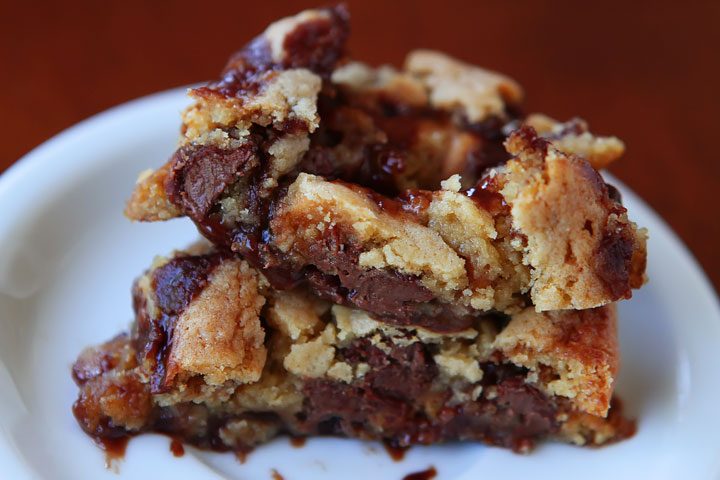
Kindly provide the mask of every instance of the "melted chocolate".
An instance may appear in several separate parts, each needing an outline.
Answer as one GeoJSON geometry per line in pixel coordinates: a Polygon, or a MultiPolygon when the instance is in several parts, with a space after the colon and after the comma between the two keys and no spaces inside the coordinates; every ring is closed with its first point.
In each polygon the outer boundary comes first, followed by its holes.
{"type": "Polygon", "coordinates": [[[401,189],[401,183],[408,169],[407,144],[415,141],[415,125],[422,119],[412,116],[399,119],[395,123],[403,123],[408,125],[406,129],[409,137],[396,141],[377,122],[379,118],[360,106],[349,105],[347,97],[335,85],[329,85],[325,88],[334,94],[320,94],[318,101],[318,109],[321,120],[319,128],[311,136],[311,144],[300,165],[299,170],[321,176],[329,180],[338,179],[371,189],[387,196],[396,195],[401,189]]]}
{"type": "Polygon", "coordinates": [[[538,152],[536,153],[543,157],[547,156],[548,149],[551,145],[551,142],[544,138],[538,135],[534,128],[528,125],[524,125],[512,132],[520,138],[521,138],[520,142],[525,145],[528,145],[530,150],[538,152]]]}
{"type": "Polygon", "coordinates": [[[283,48],[286,53],[282,65],[287,68],[307,68],[326,77],[334,70],[336,64],[344,55],[345,46],[349,33],[349,14],[344,4],[323,10],[328,14],[328,18],[322,18],[302,23],[285,37],[283,48]]]}
{"type": "Polygon", "coordinates": [[[308,264],[327,274],[334,275],[339,281],[340,288],[347,291],[344,295],[342,290],[336,290],[339,303],[350,300],[362,309],[369,308],[373,311],[397,312],[401,315],[402,310],[410,303],[431,301],[434,296],[429,290],[420,284],[418,279],[395,272],[373,269],[365,270],[358,266],[359,251],[355,249],[341,228],[329,227],[325,231],[321,242],[314,242],[301,247],[308,264]],[[387,294],[388,288],[392,288],[392,299],[387,294]],[[372,307],[377,302],[383,302],[383,306],[372,307]]]}
{"type": "Polygon", "coordinates": [[[202,96],[219,95],[229,97],[241,97],[258,92],[273,75],[274,71],[292,68],[305,68],[325,77],[329,76],[336,64],[345,55],[345,46],[349,32],[349,14],[344,4],[325,9],[326,17],[300,23],[294,30],[288,32],[282,46],[284,53],[280,59],[275,59],[270,45],[264,34],[257,37],[230,58],[224,70],[222,79],[205,87],[201,87],[195,90],[196,94],[202,96]]]}
{"type": "Polygon", "coordinates": [[[614,298],[629,298],[631,294],[629,279],[631,271],[635,240],[630,229],[612,229],[608,228],[604,232],[603,236],[595,256],[596,272],[603,282],[608,293],[614,298]]]}
{"type": "MultiPolygon", "coordinates": [[[[304,259],[304,264],[297,265],[297,260],[290,260],[272,248],[272,234],[268,229],[260,230],[261,224],[232,230],[220,223],[215,215],[209,215],[198,223],[200,230],[205,236],[218,245],[231,245],[232,250],[240,255],[254,267],[261,269],[275,289],[290,289],[303,285],[311,289],[313,293],[332,302],[356,307],[374,314],[381,320],[398,325],[416,325],[440,332],[451,332],[463,330],[472,326],[479,316],[464,309],[440,303],[432,292],[422,285],[419,278],[390,270],[380,269],[365,269],[359,266],[358,260],[360,252],[347,235],[339,228],[327,227],[320,241],[295,244],[294,248],[304,259]]],[[[420,216],[430,201],[430,193],[422,191],[409,191],[399,200],[393,200],[357,186],[352,187],[367,193],[377,204],[393,213],[420,216]]],[[[170,333],[174,319],[173,314],[164,314],[159,329],[170,333]]],[[[146,338],[145,327],[148,322],[140,319],[141,338],[146,338]]],[[[166,344],[167,334],[155,343],[166,344]]],[[[162,354],[157,361],[162,362],[162,354]]],[[[253,199],[252,193],[248,198],[253,199]]]]}
{"type": "Polygon", "coordinates": [[[369,340],[363,339],[356,342],[350,347],[341,351],[341,355],[349,364],[367,363],[371,368],[364,379],[365,384],[381,395],[397,398],[418,398],[429,389],[438,372],[437,368],[430,353],[425,346],[418,343],[414,343],[406,347],[395,347],[387,353],[372,345],[369,340]],[[407,379],[412,379],[411,383],[407,379]]]}
{"type": "Polygon", "coordinates": [[[313,141],[308,156],[307,170],[331,179],[338,178],[373,190],[387,196],[395,196],[401,194],[407,183],[414,183],[418,188],[432,190],[438,189],[442,180],[453,173],[462,173],[464,180],[474,182],[486,168],[502,164],[510,158],[503,146],[504,136],[501,130],[506,121],[495,117],[477,125],[458,125],[448,112],[424,107],[409,106],[366,91],[359,95],[345,90],[341,87],[336,87],[336,95],[329,99],[321,96],[319,106],[321,120],[320,131],[312,139],[330,138],[334,141],[329,145],[313,141]],[[452,135],[469,134],[475,138],[477,146],[466,153],[465,165],[461,172],[444,172],[446,151],[435,151],[423,142],[423,136],[434,130],[452,135]],[[383,134],[367,137],[365,123],[371,123],[377,132],[383,134]],[[356,154],[353,161],[348,163],[342,154],[348,149],[354,150],[356,154]],[[347,127],[354,122],[360,127],[358,131],[347,127]],[[337,155],[332,148],[340,144],[337,155]],[[314,171],[314,166],[322,166],[314,171]]]}
{"type": "Polygon", "coordinates": [[[392,446],[403,447],[415,444],[428,444],[454,440],[478,440],[519,450],[531,445],[537,439],[554,433],[559,428],[555,420],[556,406],[542,393],[525,382],[527,370],[510,365],[487,363],[481,365],[485,374],[481,383],[484,388],[494,387],[497,393],[492,399],[482,396],[476,400],[453,405],[448,404],[449,392],[438,392],[429,387],[437,375],[437,369],[425,345],[413,344],[408,347],[395,347],[388,355],[369,344],[367,340],[363,340],[342,351],[345,361],[351,364],[368,363],[371,368],[360,383],[348,384],[323,380],[311,380],[305,383],[306,407],[305,427],[312,434],[340,435],[374,439],[378,430],[392,446]],[[439,406],[437,416],[429,417],[422,409],[427,403],[439,406]]]}
{"type": "MultiPolygon", "coordinates": [[[[637,279],[631,277],[633,273],[633,256],[636,240],[632,229],[626,228],[617,228],[615,224],[611,223],[607,225],[589,225],[591,233],[594,227],[602,229],[602,238],[595,252],[594,261],[595,272],[602,281],[609,296],[616,299],[630,298],[632,287],[639,288],[642,284],[642,275],[637,275],[637,279]]],[[[596,190],[599,194],[607,210],[618,217],[626,214],[627,210],[621,203],[620,193],[616,188],[606,184],[598,172],[593,169],[589,164],[584,164],[585,176],[594,181],[596,190]]]]}
{"type": "Polygon", "coordinates": [[[389,270],[379,269],[363,269],[358,264],[359,252],[341,229],[330,227],[325,229],[322,240],[303,245],[296,245],[305,258],[304,281],[315,295],[336,303],[354,306],[373,314],[380,320],[397,325],[416,325],[440,332],[451,332],[463,330],[474,324],[478,317],[461,310],[457,311],[450,306],[436,301],[433,293],[420,283],[419,278],[389,270]]]}
{"type": "Polygon", "coordinates": [[[620,191],[614,186],[610,184],[606,183],[609,198],[611,199],[618,204],[623,205],[622,198],[620,191]]]}
{"type": "Polygon", "coordinates": [[[169,198],[174,204],[181,206],[186,213],[194,219],[201,219],[205,218],[225,190],[237,181],[239,177],[246,175],[257,163],[257,157],[254,145],[247,143],[235,149],[225,150],[213,146],[193,145],[183,147],[176,151],[172,159],[172,168],[165,187],[169,198]]]}
{"type": "Polygon", "coordinates": [[[517,128],[519,121],[523,116],[519,108],[512,106],[507,106],[504,118],[496,116],[490,117],[481,122],[465,125],[467,130],[477,135],[482,141],[479,148],[471,152],[467,158],[462,177],[472,181],[483,177],[489,169],[502,165],[508,161],[511,157],[504,147],[503,143],[510,132],[517,128]]]}

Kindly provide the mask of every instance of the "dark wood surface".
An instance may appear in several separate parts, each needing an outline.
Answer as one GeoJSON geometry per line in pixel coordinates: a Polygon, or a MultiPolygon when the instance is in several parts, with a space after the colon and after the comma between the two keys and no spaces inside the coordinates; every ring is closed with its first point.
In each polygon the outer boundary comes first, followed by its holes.
{"type": "MultiPolygon", "coordinates": [[[[720,2],[639,2],[411,1],[348,1],[353,19],[352,54],[371,63],[400,63],[406,51],[416,47],[434,48],[513,76],[526,88],[528,111],[541,111],[563,120],[577,114],[587,119],[596,132],[616,134],[628,143],[627,155],[610,170],[648,201],[671,225],[697,257],[718,290],[720,286],[720,160],[718,112],[720,105],[720,2]]],[[[3,2],[0,6],[0,120],[4,139],[0,144],[0,172],[50,136],[97,112],[142,95],[215,77],[229,54],[277,18],[315,4],[311,2],[266,1],[93,1],[81,2],[3,2]]]]}

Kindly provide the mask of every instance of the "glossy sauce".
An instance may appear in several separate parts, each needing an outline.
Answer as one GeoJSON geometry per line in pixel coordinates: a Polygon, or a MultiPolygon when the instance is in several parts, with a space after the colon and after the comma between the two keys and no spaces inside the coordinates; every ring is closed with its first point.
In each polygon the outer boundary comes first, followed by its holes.
{"type": "Polygon", "coordinates": [[[173,438],[171,441],[170,446],[170,450],[175,457],[181,457],[183,456],[185,452],[184,447],[181,441],[173,438]]]}
{"type": "Polygon", "coordinates": [[[222,222],[218,215],[209,215],[204,217],[201,222],[196,222],[197,225],[202,235],[213,243],[217,245],[227,246],[229,244],[232,237],[230,230],[222,222]]]}
{"type": "Polygon", "coordinates": [[[427,190],[405,190],[399,197],[403,210],[414,215],[421,215],[428,209],[432,201],[433,193],[427,190]]]}
{"type": "Polygon", "coordinates": [[[410,447],[401,447],[395,446],[388,442],[383,442],[384,447],[386,451],[389,455],[394,461],[398,462],[403,460],[409,448],[410,447]]]}
{"type": "Polygon", "coordinates": [[[402,480],[429,480],[435,478],[437,474],[437,470],[433,467],[431,467],[425,470],[413,473],[404,476],[402,480]]]}
{"type": "Polygon", "coordinates": [[[105,465],[107,469],[111,468],[114,462],[122,460],[124,458],[129,438],[130,437],[124,436],[125,437],[113,438],[94,438],[95,443],[105,452],[105,465]]]}
{"type": "Polygon", "coordinates": [[[351,183],[341,180],[335,180],[330,183],[341,185],[360,195],[364,196],[377,205],[379,209],[388,214],[395,215],[402,211],[402,204],[396,199],[382,194],[370,189],[357,184],[351,183]]]}
{"type": "Polygon", "coordinates": [[[494,178],[481,180],[475,187],[470,188],[466,191],[466,195],[472,199],[476,204],[493,215],[498,215],[507,211],[508,206],[503,197],[497,190],[497,186],[494,178]]]}
{"type": "Polygon", "coordinates": [[[465,268],[467,272],[470,286],[471,289],[474,290],[480,289],[488,287],[491,283],[489,279],[484,275],[482,271],[477,271],[471,259],[467,257],[463,257],[465,264],[465,268]]]}
{"type": "Polygon", "coordinates": [[[291,436],[290,439],[290,443],[293,447],[298,448],[299,448],[303,447],[306,443],[307,439],[306,437],[298,436],[291,436]]]}
{"type": "Polygon", "coordinates": [[[235,454],[236,458],[241,464],[245,463],[250,452],[251,451],[244,450],[240,450],[242,451],[236,451],[235,454]]]}

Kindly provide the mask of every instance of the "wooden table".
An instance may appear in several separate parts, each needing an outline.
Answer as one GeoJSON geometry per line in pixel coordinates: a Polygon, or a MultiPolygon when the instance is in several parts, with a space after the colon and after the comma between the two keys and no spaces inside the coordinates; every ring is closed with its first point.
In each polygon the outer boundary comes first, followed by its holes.
{"type": "MultiPolygon", "coordinates": [[[[358,1],[348,1],[353,18],[352,54],[371,63],[400,63],[405,53],[415,47],[431,47],[513,76],[525,86],[528,111],[542,111],[562,120],[578,114],[587,119],[596,132],[618,134],[629,145],[626,157],[610,170],[648,201],[681,236],[701,262],[717,289],[720,285],[720,123],[715,109],[720,108],[720,2],[531,2],[409,1],[358,1]]],[[[204,7],[198,1],[92,1],[82,2],[5,2],[0,8],[0,101],[3,141],[0,147],[0,172],[33,147],[72,124],[106,108],[149,93],[215,77],[229,54],[276,18],[292,13],[314,3],[271,0],[255,2],[217,0],[204,7]]]]}

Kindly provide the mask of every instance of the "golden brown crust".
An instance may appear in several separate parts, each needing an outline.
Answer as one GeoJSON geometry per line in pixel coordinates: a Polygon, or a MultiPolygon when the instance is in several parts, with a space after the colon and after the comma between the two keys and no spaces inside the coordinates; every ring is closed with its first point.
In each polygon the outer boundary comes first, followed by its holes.
{"type": "Polygon", "coordinates": [[[137,221],[162,221],[181,216],[183,211],[169,200],[165,188],[165,184],[168,174],[170,168],[170,164],[166,164],[155,171],[150,170],[146,170],[139,175],[134,189],[131,196],[126,205],[125,214],[129,219],[137,221]]]}
{"type": "Polygon", "coordinates": [[[554,147],[565,153],[580,156],[586,159],[594,169],[599,170],[603,169],[621,157],[625,150],[625,144],[615,136],[599,136],[591,133],[586,122],[581,119],[576,118],[565,123],[561,123],[545,115],[536,113],[530,115],[524,120],[524,124],[533,127],[539,135],[552,141],[554,147]]]}
{"type": "Polygon", "coordinates": [[[519,85],[508,77],[461,62],[442,53],[428,50],[416,50],[409,54],[405,62],[405,69],[420,80],[428,90],[431,105],[439,109],[458,110],[471,122],[480,122],[491,116],[505,116],[506,103],[517,104],[521,102],[523,94],[519,85]]]}
{"type": "Polygon", "coordinates": [[[176,322],[168,361],[166,379],[170,381],[201,375],[208,385],[220,385],[228,381],[243,383],[258,381],[263,368],[267,353],[264,345],[265,333],[260,322],[260,311],[266,300],[259,292],[259,275],[244,262],[236,259],[223,263],[214,270],[202,292],[193,300],[179,317],[176,322]]]}
{"type": "Polygon", "coordinates": [[[606,185],[598,173],[581,157],[565,154],[546,141],[538,137],[532,129],[526,127],[511,134],[506,143],[508,149],[515,157],[499,170],[498,177],[504,199],[510,206],[513,227],[527,238],[523,260],[532,267],[532,300],[538,311],[564,309],[588,309],[631,296],[631,289],[642,285],[643,280],[638,273],[643,270],[646,253],[646,233],[628,220],[625,208],[610,198],[606,185]]]}
{"type": "Polygon", "coordinates": [[[428,93],[423,82],[409,72],[399,71],[392,67],[386,65],[374,68],[363,63],[354,61],[341,66],[333,72],[332,79],[333,83],[343,86],[356,93],[366,95],[380,95],[395,102],[412,107],[427,107],[429,102],[428,93]]]}
{"type": "Polygon", "coordinates": [[[606,416],[613,390],[613,384],[619,365],[619,353],[617,337],[616,310],[614,304],[604,307],[589,310],[537,313],[530,308],[514,316],[506,328],[498,335],[493,344],[506,357],[514,363],[528,368],[539,377],[544,389],[553,394],[569,397],[577,409],[594,415],[606,416]],[[547,376],[548,367],[553,375],[547,376]]]}
{"type": "Polygon", "coordinates": [[[321,84],[321,77],[306,69],[291,69],[278,72],[267,72],[258,91],[249,92],[242,95],[229,97],[207,87],[201,87],[189,90],[189,96],[196,102],[182,114],[184,135],[183,143],[215,144],[225,146],[232,145],[234,138],[227,133],[228,129],[237,129],[237,134],[241,138],[248,134],[248,129],[254,124],[265,127],[270,126],[280,129],[289,121],[303,122],[307,131],[312,132],[317,128],[319,121],[316,104],[317,97],[321,84]]]}

